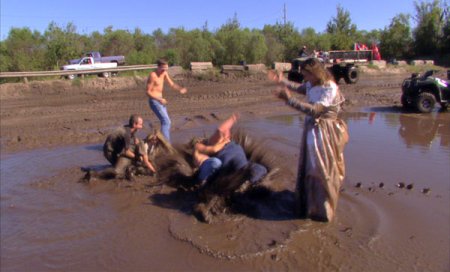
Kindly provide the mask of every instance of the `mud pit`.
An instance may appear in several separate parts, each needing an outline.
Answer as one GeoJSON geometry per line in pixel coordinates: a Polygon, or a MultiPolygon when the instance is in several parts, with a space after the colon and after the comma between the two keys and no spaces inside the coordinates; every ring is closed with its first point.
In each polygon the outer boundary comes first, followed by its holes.
{"type": "Polygon", "coordinates": [[[217,123],[232,111],[239,111],[242,115],[240,126],[253,136],[264,140],[271,151],[279,156],[283,174],[271,187],[272,193],[261,202],[247,199],[257,212],[236,214],[210,226],[199,222],[190,214],[191,196],[164,186],[151,186],[154,181],[149,178],[139,178],[135,183],[95,181],[87,186],[76,182],[82,175],[80,166],[103,167],[107,164],[100,151],[105,135],[113,128],[124,123],[131,112],[143,113],[144,119],[156,123],[143,92],[143,79],[102,79],[91,80],[81,89],[67,82],[59,81],[41,84],[1,86],[1,270],[70,270],[79,271],[94,270],[123,271],[153,270],[157,271],[254,270],[359,271],[402,270],[443,271],[449,268],[449,252],[450,150],[450,114],[437,111],[429,115],[402,113],[399,104],[401,81],[405,75],[364,76],[357,85],[340,85],[347,101],[343,117],[349,124],[350,141],[346,149],[347,174],[335,221],[329,224],[296,219],[288,208],[292,202],[302,116],[272,97],[273,86],[261,78],[227,79],[217,82],[177,79],[190,90],[186,97],[167,90],[173,124],[173,142],[182,142],[194,135],[209,134],[217,123]]]}

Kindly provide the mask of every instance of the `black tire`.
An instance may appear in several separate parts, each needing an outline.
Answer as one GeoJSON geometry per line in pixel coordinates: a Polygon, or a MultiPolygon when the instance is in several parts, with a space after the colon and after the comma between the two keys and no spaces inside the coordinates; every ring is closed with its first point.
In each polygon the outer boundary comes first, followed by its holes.
{"type": "Polygon", "coordinates": [[[435,105],[436,101],[434,95],[430,94],[432,93],[423,92],[417,97],[416,102],[416,106],[417,110],[423,113],[428,113],[432,111],[435,105]]]}
{"type": "Polygon", "coordinates": [[[441,102],[440,105],[441,105],[441,109],[443,110],[447,110],[448,108],[449,103],[447,102],[441,102]]]}
{"type": "Polygon", "coordinates": [[[352,66],[353,67],[348,67],[345,71],[344,79],[347,84],[355,84],[359,79],[359,73],[356,67],[352,66]]]}

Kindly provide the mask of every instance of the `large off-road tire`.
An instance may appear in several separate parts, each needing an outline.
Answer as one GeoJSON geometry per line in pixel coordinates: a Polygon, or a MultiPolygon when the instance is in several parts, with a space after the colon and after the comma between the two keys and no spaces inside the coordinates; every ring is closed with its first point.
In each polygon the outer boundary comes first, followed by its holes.
{"type": "Polygon", "coordinates": [[[449,103],[447,102],[441,102],[440,105],[441,105],[441,109],[443,110],[447,110],[448,108],[449,103]]]}
{"type": "Polygon", "coordinates": [[[423,92],[417,97],[416,102],[416,106],[417,110],[423,113],[428,113],[432,111],[435,105],[436,101],[434,95],[430,94],[432,93],[423,92]]]}
{"type": "Polygon", "coordinates": [[[346,68],[344,76],[344,79],[347,84],[355,84],[359,79],[359,73],[356,67],[353,66],[351,67],[346,68]]]}

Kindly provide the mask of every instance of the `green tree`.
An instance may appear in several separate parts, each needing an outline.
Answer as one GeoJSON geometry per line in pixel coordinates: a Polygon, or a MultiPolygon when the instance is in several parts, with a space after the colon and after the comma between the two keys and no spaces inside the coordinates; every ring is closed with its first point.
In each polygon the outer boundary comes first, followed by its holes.
{"type": "Polygon", "coordinates": [[[398,58],[399,59],[407,58],[411,57],[411,50],[413,43],[411,35],[411,31],[409,23],[409,15],[403,14],[399,14],[393,18],[389,26],[382,31],[380,37],[380,52],[382,56],[386,59],[398,58]]]}
{"type": "Polygon", "coordinates": [[[1,58],[2,66],[2,71],[24,71],[41,70],[43,69],[44,55],[45,50],[44,45],[44,41],[41,34],[36,31],[32,32],[29,28],[12,28],[9,33],[7,39],[2,43],[1,58]]]}
{"type": "Polygon", "coordinates": [[[245,43],[243,33],[240,29],[240,25],[236,15],[231,19],[218,30],[216,34],[216,39],[220,42],[221,46],[216,53],[218,65],[227,64],[236,64],[240,61],[244,59],[244,45],[245,43]]]}
{"type": "Polygon", "coordinates": [[[268,51],[267,45],[266,45],[264,36],[263,36],[261,32],[257,30],[251,30],[253,31],[246,33],[249,37],[246,45],[245,46],[245,61],[250,64],[251,63],[262,63],[265,61],[265,57],[268,51]]]}
{"type": "Polygon", "coordinates": [[[108,26],[110,27],[105,28],[104,33],[105,31],[101,51],[103,55],[128,55],[134,48],[134,42],[133,35],[129,31],[125,30],[112,30],[112,26],[108,26]]]}
{"type": "Polygon", "coordinates": [[[445,24],[444,24],[442,32],[443,32],[442,40],[441,45],[442,43],[442,53],[445,54],[449,55],[450,53],[450,10],[448,7],[445,11],[445,24]]]}
{"type": "Polygon", "coordinates": [[[441,4],[439,0],[434,0],[431,2],[414,2],[415,6],[416,14],[414,18],[417,23],[417,27],[414,29],[413,33],[415,42],[415,46],[416,54],[423,56],[429,56],[434,54],[439,51],[439,43],[443,37],[443,31],[445,22],[443,16],[443,11],[440,6],[441,4]]]}
{"type": "Polygon", "coordinates": [[[156,49],[154,40],[152,36],[145,34],[138,28],[136,28],[133,34],[134,46],[133,50],[130,51],[126,57],[126,61],[129,65],[140,64],[148,64],[155,63],[156,55],[156,49]]]}
{"type": "Polygon", "coordinates": [[[331,39],[331,49],[336,50],[349,50],[353,49],[353,45],[355,41],[355,35],[357,30],[356,25],[351,23],[350,13],[344,9],[339,5],[337,7],[337,15],[330,20],[327,25],[326,32],[332,34],[331,39]]]}
{"type": "Polygon", "coordinates": [[[51,22],[48,27],[44,34],[44,38],[47,46],[47,49],[45,57],[45,64],[46,69],[57,69],[69,59],[78,58],[82,54],[83,46],[80,40],[80,35],[76,33],[76,27],[72,23],[68,23],[65,29],[63,29],[56,24],[55,22],[51,22]]]}
{"type": "Polygon", "coordinates": [[[285,47],[278,38],[276,34],[272,30],[271,26],[266,25],[263,30],[263,34],[265,39],[265,41],[267,48],[270,48],[267,52],[264,59],[264,64],[269,65],[276,61],[279,61],[284,59],[284,55],[285,47]]]}

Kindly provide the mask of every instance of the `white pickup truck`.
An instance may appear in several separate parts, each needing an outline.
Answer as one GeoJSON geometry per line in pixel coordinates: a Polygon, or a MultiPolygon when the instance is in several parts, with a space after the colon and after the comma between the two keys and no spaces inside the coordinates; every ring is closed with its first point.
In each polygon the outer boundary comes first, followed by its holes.
{"type": "MultiPolygon", "coordinates": [[[[91,57],[84,57],[80,59],[79,63],[73,64],[65,65],[61,67],[61,70],[69,71],[71,70],[75,71],[86,70],[94,70],[91,74],[98,74],[98,76],[105,77],[105,78],[110,76],[111,72],[104,71],[99,73],[94,69],[104,69],[115,68],[117,67],[117,63],[95,63],[94,59],[91,57]]],[[[70,79],[74,79],[76,75],[75,74],[71,74],[66,76],[66,78],[70,79]]],[[[117,72],[116,71],[113,75],[117,74],[117,72]]]]}

